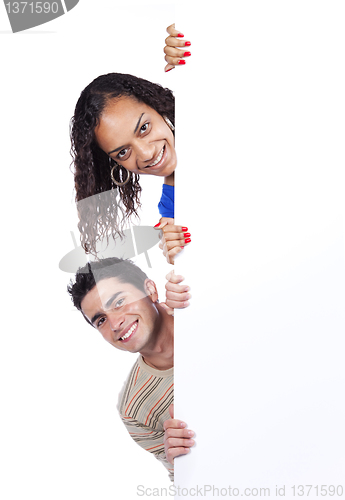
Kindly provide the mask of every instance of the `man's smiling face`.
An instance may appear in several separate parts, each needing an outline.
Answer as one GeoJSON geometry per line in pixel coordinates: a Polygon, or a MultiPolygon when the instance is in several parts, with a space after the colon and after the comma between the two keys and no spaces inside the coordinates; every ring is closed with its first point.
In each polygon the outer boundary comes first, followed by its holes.
{"type": "Polygon", "coordinates": [[[146,294],[131,284],[121,282],[117,277],[103,279],[97,283],[95,287],[90,290],[81,302],[81,308],[83,313],[89,321],[102,335],[105,340],[118,349],[130,352],[140,352],[154,343],[159,323],[159,315],[156,304],[158,297],[155,285],[150,279],[145,281],[146,294]]]}

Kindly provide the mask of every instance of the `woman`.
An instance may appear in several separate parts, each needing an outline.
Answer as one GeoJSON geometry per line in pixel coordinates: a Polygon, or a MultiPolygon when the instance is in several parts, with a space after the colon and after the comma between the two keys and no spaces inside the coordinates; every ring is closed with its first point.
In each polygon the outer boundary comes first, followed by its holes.
{"type": "Polygon", "coordinates": [[[80,221],[79,226],[83,246],[86,251],[95,253],[97,241],[103,239],[106,234],[115,237],[120,234],[125,221],[133,215],[138,215],[137,211],[140,206],[139,200],[141,189],[139,181],[140,175],[156,175],[164,178],[163,194],[160,206],[161,214],[166,217],[156,226],[164,231],[166,244],[165,253],[170,262],[183,246],[190,242],[190,235],[185,228],[173,225],[173,198],[174,172],[177,162],[174,144],[174,96],[170,90],[131,75],[112,73],[97,78],[84,89],[77,103],[72,121],[71,135],[75,174],[76,201],[89,200],[85,205],[78,203],[80,221]],[[112,202],[103,203],[100,194],[109,192],[115,188],[120,198],[120,204],[113,198],[112,202]]]}
{"type": "MultiPolygon", "coordinates": [[[[174,256],[187,244],[191,241],[187,228],[174,225],[174,171],[176,167],[176,154],[174,144],[174,96],[170,90],[131,75],[112,73],[97,78],[84,89],[77,103],[71,125],[72,156],[74,160],[76,197],[80,221],[79,223],[82,245],[87,252],[96,253],[96,242],[107,236],[115,237],[121,233],[125,222],[133,215],[138,215],[137,211],[140,206],[140,175],[156,175],[164,177],[163,191],[159,207],[162,218],[155,228],[163,230],[165,242],[161,246],[169,262],[173,263],[174,256]]],[[[190,52],[185,52],[175,47],[190,46],[190,42],[180,40],[184,36],[172,25],[167,28],[168,36],[165,49],[167,65],[165,71],[181,63],[183,55],[190,56],[190,52]]]]}

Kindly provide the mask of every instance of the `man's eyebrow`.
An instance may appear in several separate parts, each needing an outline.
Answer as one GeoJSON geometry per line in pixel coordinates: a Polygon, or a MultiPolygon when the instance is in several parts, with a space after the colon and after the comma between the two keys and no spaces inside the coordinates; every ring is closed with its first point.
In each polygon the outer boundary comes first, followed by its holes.
{"type": "MultiPolygon", "coordinates": [[[[105,305],[105,309],[109,308],[110,306],[117,297],[119,295],[123,293],[124,292],[120,291],[112,295],[106,303],[105,305]]],[[[99,317],[103,316],[105,314],[102,312],[98,312],[90,320],[93,325],[99,317]]]]}
{"type": "MultiPolygon", "coordinates": [[[[142,118],[144,114],[145,113],[142,113],[139,118],[135,128],[134,130],[134,134],[136,133],[138,129],[142,118]]],[[[113,153],[117,152],[125,148],[125,146],[121,146],[107,153],[109,155],[113,153]]]]}
{"type": "Polygon", "coordinates": [[[103,313],[97,313],[90,319],[92,320],[89,320],[92,325],[94,326],[94,324],[99,317],[102,316],[103,313]]]}
{"type": "Polygon", "coordinates": [[[122,291],[118,291],[120,292],[117,292],[113,295],[111,297],[106,303],[105,305],[105,309],[109,308],[110,306],[117,297],[118,296],[124,292],[122,291]]]}

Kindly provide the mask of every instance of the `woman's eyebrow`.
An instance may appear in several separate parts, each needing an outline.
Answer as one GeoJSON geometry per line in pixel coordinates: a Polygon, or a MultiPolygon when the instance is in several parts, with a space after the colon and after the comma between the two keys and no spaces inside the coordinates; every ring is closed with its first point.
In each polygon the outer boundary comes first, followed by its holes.
{"type": "Polygon", "coordinates": [[[144,114],[143,112],[141,115],[142,116],[140,116],[134,131],[134,135],[136,133],[140,124],[142,117],[144,114]]]}
{"type": "MultiPolygon", "coordinates": [[[[142,118],[144,114],[145,113],[142,113],[139,118],[135,128],[134,130],[134,134],[136,133],[138,129],[142,118]]],[[[107,153],[109,155],[116,152],[121,150],[125,148],[125,146],[121,146],[107,153]]]]}

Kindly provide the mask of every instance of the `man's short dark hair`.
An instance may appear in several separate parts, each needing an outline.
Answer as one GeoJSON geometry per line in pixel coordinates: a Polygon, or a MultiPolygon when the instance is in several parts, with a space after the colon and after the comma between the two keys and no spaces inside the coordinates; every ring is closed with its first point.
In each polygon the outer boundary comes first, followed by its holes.
{"type": "Polygon", "coordinates": [[[74,305],[78,310],[82,311],[81,307],[81,303],[89,291],[91,291],[100,280],[116,277],[120,282],[131,284],[141,291],[146,293],[145,287],[145,283],[147,276],[144,272],[131,261],[112,257],[89,263],[83,267],[78,269],[75,278],[75,282],[71,281],[67,288],[68,292],[71,296],[74,305]]]}

